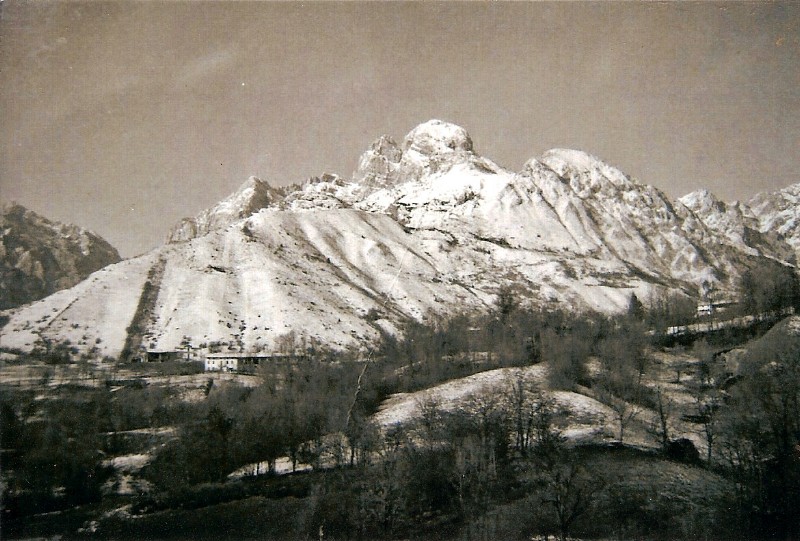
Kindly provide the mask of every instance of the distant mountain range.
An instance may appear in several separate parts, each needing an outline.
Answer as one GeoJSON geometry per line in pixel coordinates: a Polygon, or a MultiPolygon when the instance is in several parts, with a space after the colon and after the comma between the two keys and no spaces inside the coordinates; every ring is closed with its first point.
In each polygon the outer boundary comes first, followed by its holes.
{"type": "Polygon", "coordinates": [[[434,119],[413,129],[400,144],[383,135],[362,155],[357,171],[348,179],[329,173],[300,185],[278,188],[252,176],[229,198],[174,227],[165,245],[145,255],[104,268],[81,283],[38,302],[8,312],[9,322],[0,332],[0,347],[29,350],[40,337],[69,341],[79,349],[115,356],[125,349],[172,350],[187,342],[250,351],[275,349],[278,338],[292,331],[300,340],[315,340],[336,348],[359,347],[378,339],[380,331],[395,332],[407,319],[489,309],[501,288],[512,287],[523,303],[613,313],[625,308],[633,292],[644,301],[657,294],[670,292],[695,297],[710,290],[734,296],[742,272],[757,265],[793,265],[800,240],[798,225],[800,184],[746,203],[722,203],[703,190],[672,201],[657,189],[635,181],[617,169],[582,151],[555,149],[527,162],[520,172],[512,172],[477,154],[466,129],[434,119]]]}
{"type": "Polygon", "coordinates": [[[17,204],[7,204],[0,211],[0,309],[7,309],[43,298],[59,290],[74,286],[92,273],[106,266],[121,261],[116,249],[99,236],[73,225],[67,225],[51,221],[17,204]]]}

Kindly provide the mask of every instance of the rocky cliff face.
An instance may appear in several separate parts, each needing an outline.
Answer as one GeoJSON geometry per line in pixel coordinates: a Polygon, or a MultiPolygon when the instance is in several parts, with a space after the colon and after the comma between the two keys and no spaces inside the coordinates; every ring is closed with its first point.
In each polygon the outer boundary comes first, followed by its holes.
{"type": "Polygon", "coordinates": [[[92,233],[75,226],[52,222],[18,204],[11,204],[3,207],[0,216],[0,309],[5,309],[38,300],[59,290],[73,286],[95,271],[121,260],[118,252],[103,239],[92,233]]]}
{"type": "Polygon", "coordinates": [[[217,342],[237,350],[269,350],[288,332],[338,348],[367,346],[383,332],[397,332],[408,319],[423,319],[428,315],[488,310],[500,288],[512,287],[524,304],[612,313],[625,309],[632,293],[645,300],[655,293],[676,292],[694,297],[708,288],[733,294],[742,271],[758,264],[776,264],[786,244],[762,231],[764,222],[754,211],[722,204],[702,194],[674,203],[653,187],[642,184],[599,159],[581,151],[555,149],[527,162],[520,172],[510,172],[477,153],[465,129],[435,119],[413,129],[399,145],[384,135],[365,152],[352,179],[327,174],[287,190],[277,190],[254,178],[227,199],[175,229],[168,244],[147,255],[103,270],[86,282],[26,308],[9,312],[10,321],[0,333],[0,345],[26,348],[40,336],[91,342],[101,339],[103,354],[118,355],[141,295],[136,294],[155,261],[164,262],[159,291],[145,319],[137,320],[146,348],[173,349],[188,337],[195,346],[217,342]],[[117,307],[99,320],[96,305],[117,307]],[[60,314],[58,321],[47,321],[54,311],[60,314]]]}
{"type": "Polygon", "coordinates": [[[354,180],[361,185],[368,187],[384,186],[393,179],[402,155],[401,150],[393,138],[384,135],[377,139],[361,157],[356,171],[354,175],[354,180]]]}
{"type": "MultiPolygon", "coordinates": [[[[707,190],[699,190],[680,198],[677,204],[682,207],[695,218],[701,221],[706,228],[707,233],[711,234],[720,244],[731,246],[749,254],[776,258],[783,261],[792,260],[792,248],[777,232],[768,227],[762,229],[761,222],[748,205],[737,202],[727,203],[719,200],[707,190]]],[[[712,239],[703,239],[711,243],[712,239]]],[[[702,233],[697,228],[695,233],[702,233]]]]}
{"type": "Polygon", "coordinates": [[[800,251],[800,182],[773,193],[758,194],[748,203],[748,207],[758,220],[761,232],[771,232],[779,236],[797,252],[800,251]]]}
{"type": "MultiPolygon", "coordinates": [[[[797,227],[798,199],[793,203],[788,195],[797,190],[798,184],[772,194],[759,194],[749,203],[732,202],[728,203],[722,202],[707,190],[698,190],[679,199],[677,204],[684,212],[692,215],[686,217],[687,221],[696,218],[706,227],[706,235],[712,236],[704,242],[716,242],[736,248],[748,254],[770,257],[787,262],[794,262],[795,252],[800,246],[800,231],[797,227]]],[[[701,234],[699,227],[692,233],[701,234]]]]}

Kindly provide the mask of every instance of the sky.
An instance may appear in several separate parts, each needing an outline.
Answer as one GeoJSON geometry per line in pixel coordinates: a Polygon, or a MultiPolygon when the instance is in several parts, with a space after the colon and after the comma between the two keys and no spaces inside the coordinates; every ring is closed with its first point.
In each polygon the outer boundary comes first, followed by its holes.
{"type": "Polygon", "coordinates": [[[466,127],[478,153],[513,171],[554,146],[585,150],[674,198],[705,187],[724,200],[746,200],[758,192],[776,190],[800,181],[800,3],[794,2],[592,2],[516,3],[326,2],[5,2],[0,11],[0,200],[17,202],[51,219],[74,223],[102,235],[127,258],[159,246],[174,223],[218,202],[253,174],[278,186],[329,172],[350,177],[362,152],[382,133],[400,140],[416,125],[434,117],[466,127]]]}

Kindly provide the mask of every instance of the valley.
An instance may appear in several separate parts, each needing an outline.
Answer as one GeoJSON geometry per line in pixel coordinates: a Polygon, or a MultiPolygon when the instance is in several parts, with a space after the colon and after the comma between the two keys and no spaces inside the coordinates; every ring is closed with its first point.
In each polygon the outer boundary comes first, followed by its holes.
{"type": "Polygon", "coordinates": [[[75,539],[256,537],[258,532],[272,539],[299,539],[323,529],[325,537],[375,539],[494,536],[520,539],[533,534],[662,538],[664,528],[684,538],[702,535],[737,538],[745,524],[766,520],[775,527],[775,515],[761,516],[752,497],[779,510],[782,500],[772,502],[769,490],[750,484],[745,469],[758,465],[740,453],[757,439],[780,453],[771,393],[753,401],[773,373],[782,379],[780,388],[792,393],[800,334],[797,317],[763,322],[762,330],[730,329],[719,335],[696,335],[689,345],[663,345],[628,315],[609,319],[532,312],[519,307],[496,308],[495,317],[442,320],[435,326],[411,326],[400,341],[389,338],[367,357],[320,350],[305,361],[260,367],[256,374],[203,373],[201,364],[182,361],[120,365],[114,362],[48,365],[33,358],[23,364],[5,362],[0,369],[4,434],[5,480],[4,532],[9,538],[59,535],[75,539]],[[760,419],[756,434],[738,428],[742,407],[760,419]],[[567,507],[549,503],[551,494],[561,494],[567,507]],[[464,328],[486,328],[464,341],[464,328]],[[776,359],[784,371],[773,372],[767,359],[776,359]],[[77,468],[91,473],[88,478],[70,476],[77,468]],[[52,468],[44,479],[35,475],[42,467],[52,468]],[[523,337],[533,330],[537,337],[532,344],[523,337]]]}

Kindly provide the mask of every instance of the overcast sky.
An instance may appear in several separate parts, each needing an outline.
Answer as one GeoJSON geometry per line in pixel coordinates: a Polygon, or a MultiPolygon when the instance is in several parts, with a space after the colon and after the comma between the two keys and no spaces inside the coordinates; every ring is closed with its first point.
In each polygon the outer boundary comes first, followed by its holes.
{"type": "Polygon", "coordinates": [[[4,1],[0,23],[0,198],[16,201],[48,217],[89,227],[130,257],[159,245],[173,223],[215,203],[238,187],[250,174],[281,185],[330,171],[349,177],[360,155],[376,137],[386,132],[399,140],[417,124],[435,117],[462,125],[471,133],[477,152],[512,170],[552,147],[580,148],[675,197],[704,186],[725,200],[744,199],[800,181],[800,5],[796,3],[268,3],[48,3],[4,1]]]}

